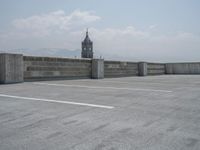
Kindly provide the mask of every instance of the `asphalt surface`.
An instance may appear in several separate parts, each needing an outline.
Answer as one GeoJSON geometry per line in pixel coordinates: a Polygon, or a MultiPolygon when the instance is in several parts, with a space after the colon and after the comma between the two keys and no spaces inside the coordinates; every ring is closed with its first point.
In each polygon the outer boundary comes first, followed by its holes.
{"type": "Polygon", "coordinates": [[[47,81],[41,82],[29,82],[18,84],[0,85],[0,150],[97,150],[200,150],[200,75],[181,75],[177,76],[173,75],[169,76],[164,76],[133,77],[123,78],[117,78],[98,80],[85,79],[81,80],[47,81]]]}

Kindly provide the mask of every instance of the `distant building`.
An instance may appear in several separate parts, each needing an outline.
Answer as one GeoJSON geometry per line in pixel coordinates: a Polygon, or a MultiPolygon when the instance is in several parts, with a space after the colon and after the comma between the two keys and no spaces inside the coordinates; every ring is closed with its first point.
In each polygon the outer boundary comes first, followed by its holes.
{"type": "Polygon", "coordinates": [[[88,34],[88,30],[87,28],[86,35],[86,36],[83,42],[82,43],[82,50],[81,57],[84,58],[93,58],[93,43],[90,39],[88,34]]]}

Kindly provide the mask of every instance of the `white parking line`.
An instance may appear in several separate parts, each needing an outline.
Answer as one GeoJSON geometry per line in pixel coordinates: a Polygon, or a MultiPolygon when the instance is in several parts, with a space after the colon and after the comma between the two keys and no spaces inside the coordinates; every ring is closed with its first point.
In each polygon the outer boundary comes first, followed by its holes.
{"type": "Polygon", "coordinates": [[[41,85],[55,86],[66,87],[73,87],[82,88],[97,89],[104,89],[119,90],[127,90],[138,91],[142,91],[157,92],[162,92],[169,93],[173,91],[163,90],[148,89],[132,88],[122,88],[112,87],[108,87],[92,86],[79,85],[75,85],[59,84],[55,84],[43,83],[39,83],[36,82],[32,84],[41,85]]]}
{"type": "Polygon", "coordinates": [[[10,95],[0,94],[0,97],[4,97],[16,99],[22,99],[36,101],[50,102],[57,103],[67,104],[76,105],[84,106],[93,107],[100,108],[111,109],[115,108],[113,106],[99,105],[86,103],[82,103],[69,101],[53,100],[54,99],[45,99],[37,98],[25,97],[10,95]]]}
{"type": "Polygon", "coordinates": [[[114,80],[110,81],[103,79],[105,80],[75,80],[72,82],[97,82],[112,83],[116,83],[129,84],[133,84],[131,85],[138,84],[151,84],[149,85],[153,84],[158,85],[164,85],[162,84],[167,85],[165,84],[170,85],[184,85],[179,83],[180,84],[176,84],[167,82],[159,82],[161,83],[155,82],[151,82],[139,81],[129,82],[125,81],[127,82],[123,81],[118,81],[114,80]]]}

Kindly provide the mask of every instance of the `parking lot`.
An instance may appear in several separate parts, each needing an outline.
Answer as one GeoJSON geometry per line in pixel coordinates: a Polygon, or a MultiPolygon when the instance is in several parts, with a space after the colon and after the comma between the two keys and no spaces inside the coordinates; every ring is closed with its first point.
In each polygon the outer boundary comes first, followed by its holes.
{"type": "Polygon", "coordinates": [[[7,150],[72,150],[148,150],[200,150],[200,75],[164,75],[162,76],[135,77],[117,78],[109,78],[101,80],[93,80],[89,79],[73,80],[44,81],[38,82],[26,82],[19,84],[0,85],[0,150],[7,150]]]}

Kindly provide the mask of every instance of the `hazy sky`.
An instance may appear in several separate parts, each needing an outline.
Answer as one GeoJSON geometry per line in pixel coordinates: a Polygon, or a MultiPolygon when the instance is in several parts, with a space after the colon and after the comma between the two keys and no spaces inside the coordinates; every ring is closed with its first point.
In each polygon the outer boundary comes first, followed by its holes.
{"type": "Polygon", "coordinates": [[[147,61],[200,61],[200,0],[0,0],[0,51],[9,51],[13,49],[25,49],[30,50],[34,55],[34,50],[45,48],[62,48],[72,50],[76,50],[81,48],[81,42],[85,35],[85,29],[89,27],[90,36],[94,43],[95,55],[103,55],[104,58],[125,59],[136,61],[142,60],[147,61]]]}

